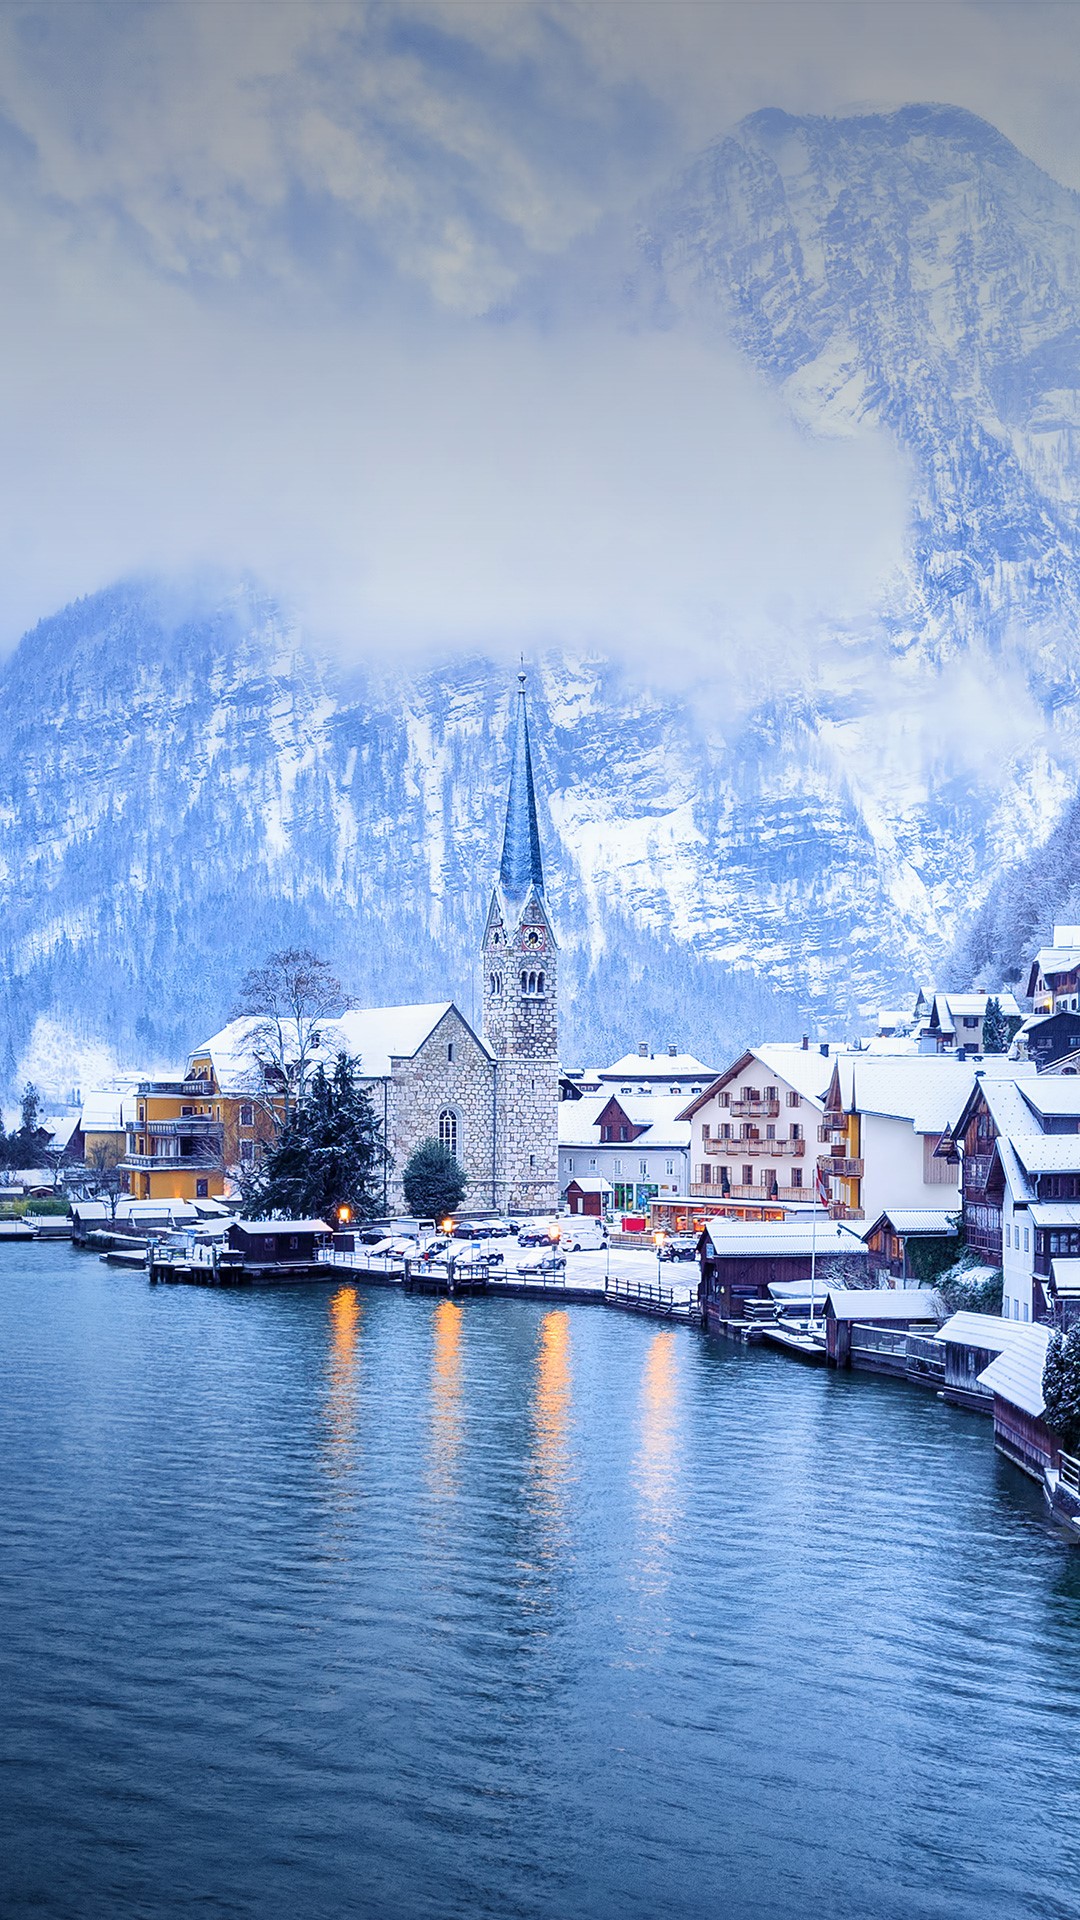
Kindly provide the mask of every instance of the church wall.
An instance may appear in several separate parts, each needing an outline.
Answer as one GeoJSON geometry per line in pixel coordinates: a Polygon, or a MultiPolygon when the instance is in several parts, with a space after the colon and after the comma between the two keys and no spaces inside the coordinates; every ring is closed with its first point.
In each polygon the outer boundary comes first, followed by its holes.
{"type": "Polygon", "coordinates": [[[412,1059],[394,1059],[388,1098],[388,1136],[394,1161],[389,1187],[391,1213],[404,1212],[403,1171],[415,1148],[428,1138],[438,1137],[440,1112],[447,1107],[456,1114],[458,1125],[458,1157],[469,1179],[463,1207],[491,1207],[492,1200],[492,1160],[494,1065],[456,1009],[450,1009],[412,1059]],[[453,1060],[448,1059],[448,1048],[453,1047],[453,1060]]]}

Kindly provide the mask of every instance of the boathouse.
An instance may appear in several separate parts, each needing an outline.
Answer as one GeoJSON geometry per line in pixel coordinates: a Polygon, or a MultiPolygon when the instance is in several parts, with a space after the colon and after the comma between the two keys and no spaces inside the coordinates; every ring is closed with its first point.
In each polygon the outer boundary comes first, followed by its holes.
{"type": "Polygon", "coordinates": [[[700,1300],[707,1325],[745,1317],[746,1301],[770,1299],[770,1287],[781,1282],[815,1282],[818,1299],[823,1301],[828,1287],[837,1283],[839,1265],[842,1277],[849,1280],[866,1270],[867,1251],[856,1231],[840,1222],[822,1220],[818,1223],[729,1221],[715,1220],[706,1223],[697,1245],[701,1271],[700,1300]]]}
{"type": "Polygon", "coordinates": [[[271,1220],[236,1220],[229,1226],[228,1239],[231,1248],[242,1255],[245,1268],[299,1268],[314,1264],[317,1251],[331,1243],[332,1231],[322,1219],[271,1220]]]}
{"type": "Polygon", "coordinates": [[[906,1373],[908,1357],[906,1339],[895,1340],[895,1335],[935,1334],[941,1320],[937,1294],[931,1289],[829,1289],[825,1307],[826,1358],[833,1367],[906,1373]],[[874,1337],[883,1333],[891,1335],[892,1339],[874,1337]],[[898,1364],[889,1363],[894,1355],[898,1364]]]}
{"type": "Polygon", "coordinates": [[[897,1208],[883,1211],[864,1235],[869,1255],[870,1271],[876,1277],[886,1275],[890,1283],[909,1280],[913,1259],[917,1261],[920,1247],[925,1243],[954,1238],[959,1252],[959,1206],[952,1208],[897,1208]]]}
{"type": "Polygon", "coordinates": [[[1057,1468],[1059,1451],[1055,1437],[1043,1421],[1044,1405],[1042,1379],[1051,1330],[1039,1323],[1013,1324],[1013,1341],[979,1374],[979,1384],[992,1393],[995,1447],[1031,1477],[1044,1484],[1046,1471],[1057,1468]]]}
{"type": "Polygon", "coordinates": [[[943,1397],[953,1404],[993,1414],[993,1392],[991,1387],[981,1384],[981,1376],[995,1359],[1025,1335],[1026,1329],[1023,1325],[996,1315],[959,1310],[938,1331],[935,1337],[942,1347],[945,1358],[943,1397]]]}

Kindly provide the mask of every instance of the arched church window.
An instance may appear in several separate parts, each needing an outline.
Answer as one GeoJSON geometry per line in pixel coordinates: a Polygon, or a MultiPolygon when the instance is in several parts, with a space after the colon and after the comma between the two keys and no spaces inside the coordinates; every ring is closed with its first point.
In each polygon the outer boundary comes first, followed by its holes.
{"type": "Polygon", "coordinates": [[[537,990],[540,994],[544,992],[544,975],[543,971],[539,971],[537,978],[537,990]]]}
{"type": "Polygon", "coordinates": [[[533,995],[536,991],[536,985],[537,977],[535,972],[530,972],[528,990],[533,995]]]}
{"type": "Polygon", "coordinates": [[[528,990],[528,978],[527,974],[524,970],[521,974],[521,989],[522,993],[526,993],[528,990]]]}
{"type": "Polygon", "coordinates": [[[458,1123],[456,1113],[451,1109],[445,1109],[440,1112],[438,1126],[440,1143],[447,1152],[456,1155],[458,1148],[458,1123]]]}

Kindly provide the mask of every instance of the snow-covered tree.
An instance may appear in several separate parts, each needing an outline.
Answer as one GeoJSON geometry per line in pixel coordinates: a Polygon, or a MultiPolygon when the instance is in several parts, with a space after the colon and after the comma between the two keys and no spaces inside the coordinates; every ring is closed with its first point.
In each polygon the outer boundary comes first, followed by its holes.
{"type": "Polygon", "coordinates": [[[1073,1326],[1064,1338],[1060,1332],[1054,1334],[1050,1340],[1044,1365],[1042,1387],[1045,1406],[1044,1421],[1069,1453],[1080,1451],[1080,1321],[1073,1326]]]}
{"type": "Polygon", "coordinates": [[[359,1062],[341,1052],[330,1076],[320,1063],[308,1078],[301,1105],[295,1107],[276,1144],[240,1183],[246,1211],[287,1218],[317,1217],[333,1224],[345,1209],[352,1219],[370,1218],[380,1210],[383,1171],[387,1158],[381,1127],[359,1078],[359,1062]]]}
{"type": "Polygon", "coordinates": [[[467,1184],[467,1178],[456,1157],[436,1138],[428,1138],[416,1148],[404,1169],[403,1186],[406,1205],[415,1217],[440,1219],[443,1215],[453,1213],[461,1203],[467,1184]]]}

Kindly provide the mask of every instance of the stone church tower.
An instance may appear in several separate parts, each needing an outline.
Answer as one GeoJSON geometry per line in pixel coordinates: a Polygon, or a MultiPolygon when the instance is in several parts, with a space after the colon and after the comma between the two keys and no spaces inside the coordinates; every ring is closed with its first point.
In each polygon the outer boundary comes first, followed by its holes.
{"type": "Polygon", "coordinates": [[[482,952],[483,1036],[495,1056],[495,1161],[497,1206],[539,1213],[557,1210],[559,1061],[557,1022],[557,945],[544,903],[544,883],[525,697],[525,673],[519,679],[509,791],[500,866],[487,917],[482,952]]]}

